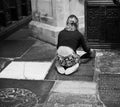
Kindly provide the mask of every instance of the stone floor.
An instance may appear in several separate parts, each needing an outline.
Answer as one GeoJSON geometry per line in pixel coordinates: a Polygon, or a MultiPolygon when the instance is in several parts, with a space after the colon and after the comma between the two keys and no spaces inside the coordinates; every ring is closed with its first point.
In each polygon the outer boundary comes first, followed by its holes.
{"type": "MultiPolygon", "coordinates": [[[[40,96],[41,102],[37,101],[32,107],[120,107],[120,74],[119,76],[120,68],[120,52],[119,50],[101,49],[96,49],[96,55],[93,68],[93,75],[92,73],[93,80],[91,81],[86,81],[84,80],[82,81],[78,79],[74,80],[65,79],[55,80],[49,80],[51,79],[44,80],[46,76],[49,72],[49,68],[50,68],[53,62],[56,50],[56,47],[50,44],[44,42],[40,40],[35,39],[30,36],[30,32],[28,35],[28,29],[24,28],[9,37],[7,40],[23,40],[21,39],[29,40],[33,39],[36,41],[34,45],[29,49],[29,51],[20,58],[18,59],[14,59],[0,58],[0,79],[1,87],[5,88],[10,87],[7,83],[8,82],[5,82],[6,84],[1,84],[8,79],[15,81],[27,80],[31,82],[32,81],[38,82],[42,83],[41,87],[37,87],[41,89],[40,96]],[[44,86],[48,86],[48,82],[52,83],[53,85],[49,87],[49,91],[45,91],[48,87],[47,88],[44,86]],[[18,35],[20,33],[21,31],[23,35],[18,35]],[[16,37],[16,34],[19,36],[16,37]],[[44,95],[41,93],[44,92],[44,95]]],[[[0,93],[0,101],[1,107],[9,107],[7,106],[8,105],[4,106],[5,101],[2,106],[2,104],[1,99],[3,98],[0,93]]],[[[87,74],[86,69],[85,69],[81,72],[85,72],[86,76],[87,74]]],[[[27,88],[27,82],[25,87],[25,85],[24,84],[22,88],[27,88]]],[[[11,87],[13,89],[12,84],[16,82],[11,82],[11,87]]],[[[33,90],[34,93],[35,88],[31,86],[33,90]]],[[[11,96],[9,96],[10,98],[16,100],[11,96]]],[[[14,85],[14,87],[18,87],[18,85],[14,85]]],[[[13,100],[9,100],[11,104],[13,100]]],[[[24,83],[22,82],[21,81],[20,85],[24,83]]],[[[24,104],[24,107],[28,107],[27,105],[25,106],[24,104]]],[[[52,75],[54,76],[54,72],[52,75]]],[[[64,77],[66,78],[70,77],[68,76],[69,77],[64,77]]],[[[61,77],[62,79],[62,74],[61,77]]],[[[11,106],[14,107],[16,106],[11,106]]]]}

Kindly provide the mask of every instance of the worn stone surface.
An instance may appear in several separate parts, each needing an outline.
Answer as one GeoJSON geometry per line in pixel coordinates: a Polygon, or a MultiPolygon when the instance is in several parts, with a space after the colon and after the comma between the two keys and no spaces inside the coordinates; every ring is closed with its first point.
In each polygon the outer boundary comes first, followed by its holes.
{"type": "Polygon", "coordinates": [[[49,96],[49,97],[45,105],[43,106],[46,107],[103,107],[103,105],[98,99],[96,95],[92,95],[82,94],[84,95],[80,94],[82,95],[73,94],[63,93],[65,94],[61,93],[51,93],[49,96]]]}
{"type": "Polygon", "coordinates": [[[93,82],[89,82],[79,81],[56,81],[51,91],[55,92],[64,93],[71,93],[79,95],[80,94],[86,94],[93,95],[97,93],[97,84],[93,82]]]}
{"type": "Polygon", "coordinates": [[[103,107],[103,105],[101,101],[99,99],[97,93],[97,84],[92,82],[88,82],[76,81],[56,81],[50,92],[49,96],[44,106],[45,107],[103,107]]]}
{"type": "Polygon", "coordinates": [[[103,73],[118,74],[120,74],[120,51],[118,50],[103,50],[96,53],[98,54],[97,58],[96,63],[96,68],[99,69],[100,72],[103,73]]]}
{"type": "Polygon", "coordinates": [[[120,105],[120,75],[118,74],[100,74],[99,77],[100,80],[98,82],[98,87],[100,98],[104,103],[106,106],[107,107],[119,107],[120,105]]]}
{"type": "Polygon", "coordinates": [[[24,55],[23,56],[22,58],[16,60],[19,61],[38,61],[36,62],[41,61],[49,61],[53,60],[54,56],[55,58],[56,51],[56,47],[50,44],[46,43],[42,41],[37,40],[31,49],[24,55]]]}
{"type": "Polygon", "coordinates": [[[100,81],[99,79],[99,83],[98,86],[99,84],[99,89],[102,90],[102,89],[109,90],[107,89],[112,90],[120,90],[120,75],[118,74],[100,74],[99,77],[100,81]]]}
{"type": "MultiPolygon", "coordinates": [[[[14,88],[17,89],[15,88],[20,89],[24,89],[29,90],[36,95],[37,99],[38,99],[37,103],[39,104],[43,104],[46,100],[46,99],[48,96],[50,91],[54,84],[54,81],[48,81],[32,80],[24,80],[8,79],[0,79],[0,85],[1,83],[0,88],[0,92],[1,90],[14,89],[14,88]]],[[[15,100],[16,95],[17,96],[14,91],[10,91],[12,94],[8,96],[11,97],[15,100]]],[[[0,99],[1,99],[3,98],[2,94],[0,94],[0,99]]],[[[3,95],[5,95],[9,94],[9,90],[8,92],[8,94],[6,90],[6,94],[3,95]]],[[[5,106],[0,106],[1,107],[7,107],[5,106]]],[[[26,107],[31,107],[29,106],[23,106],[26,107]]],[[[23,96],[21,97],[26,97],[22,94],[23,96]]],[[[14,106],[13,106],[11,107],[16,107],[14,106]]],[[[21,90],[21,92],[20,95],[22,92],[21,90]]],[[[20,97],[19,95],[18,97],[20,97]]],[[[6,101],[5,103],[7,103],[6,101]]]]}
{"type": "Polygon", "coordinates": [[[38,100],[37,96],[32,92],[30,90],[17,88],[7,88],[3,89],[0,89],[0,107],[6,107],[10,106],[8,107],[12,106],[10,107],[22,106],[31,107],[35,107],[36,103],[37,105],[38,100]]]}

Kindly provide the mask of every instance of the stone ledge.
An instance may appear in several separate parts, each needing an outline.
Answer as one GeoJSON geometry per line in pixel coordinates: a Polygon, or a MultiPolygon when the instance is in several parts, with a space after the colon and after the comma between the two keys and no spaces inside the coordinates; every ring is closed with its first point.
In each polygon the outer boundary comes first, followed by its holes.
{"type": "Polygon", "coordinates": [[[64,27],[59,27],[53,26],[39,22],[35,21],[31,21],[29,24],[29,26],[32,31],[32,36],[34,37],[42,40],[50,43],[56,45],[57,44],[57,40],[58,34],[63,28],[64,27]]]}

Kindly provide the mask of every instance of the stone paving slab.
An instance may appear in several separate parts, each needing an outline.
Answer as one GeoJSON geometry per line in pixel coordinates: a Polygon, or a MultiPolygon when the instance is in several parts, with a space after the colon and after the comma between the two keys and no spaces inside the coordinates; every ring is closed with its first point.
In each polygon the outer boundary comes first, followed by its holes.
{"type": "Polygon", "coordinates": [[[8,79],[0,79],[0,107],[19,107],[17,106],[22,107],[42,107],[43,103],[45,103],[45,101],[46,101],[50,91],[54,84],[54,81],[50,81],[34,80],[35,81],[31,80],[24,80],[8,79]],[[32,105],[33,104],[35,105],[32,105]]]}
{"type": "Polygon", "coordinates": [[[97,94],[97,84],[92,82],[72,81],[56,81],[56,82],[51,90],[51,91],[47,100],[43,107],[104,107],[103,103],[100,100],[97,94]]]}
{"type": "Polygon", "coordinates": [[[19,61],[49,61],[53,60],[53,59],[55,56],[56,51],[56,47],[50,44],[40,41],[36,41],[36,42],[33,46],[22,58],[16,60],[19,61]]]}
{"type": "Polygon", "coordinates": [[[0,57],[3,58],[18,58],[22,57],[22,55],[26,53],[32,46],[35,42],[34,40],[3,40],[5,41],[1,41],[0,44],[0,57]]]}
{"type": "Polygon", "coordinates": [[[42,62],[34,62],[30,61],[32,62],[28,61],[30,62],[24,61],[14,61],[12,62],[3,70],[2,71],[0,74],[0,78],[7,78],[16,79],[20,79],[35,80],[44,80],[44,79],[46,76],[48,72],[50,67],[51,67],[52,63],[53,62],[44,62],[46,61],[42,62]]]}
{"type": "Polygon", "coordinates": [[[51,91],[56,92],[62,93],[66,93],[81,94],[96,94],[97,92],[97,84],[93,82],[89,82],[79,81],[56,81],[51,91]]]}
{"type": "Polygon", "coordinates": [[[75,95],[69,94],[63,93],[65,94],[57,93],[51,93],[48,99],[48,103],[47,101],[46,104],[42,107],[103,107],[102,104],[103,103],[100,103],[95,95],[75,95]]]}
{"type": "Polygon", "coordinates": [[[120,51],[118,50],[99,50],[97,53],[96,63],[97,67],[96,65],[97,69],[100,69],[98,70],[102,73],[103,73],[107,74],[105,73],[110,74],[120,74],[120,51]]]}
{"type": "Polygon", "coordinates": [[[120,107],[120,75],[118,74],[100,74],[99,77],[98,86],[99,94],[100,98],[106,106],[107,107],[120,107]]]}
{"type": "Polygon", "coordinates": [[[103,89],[116,90],[120,90],[120,74],[100,74],[99,77],[99,89],[103,89]]]}

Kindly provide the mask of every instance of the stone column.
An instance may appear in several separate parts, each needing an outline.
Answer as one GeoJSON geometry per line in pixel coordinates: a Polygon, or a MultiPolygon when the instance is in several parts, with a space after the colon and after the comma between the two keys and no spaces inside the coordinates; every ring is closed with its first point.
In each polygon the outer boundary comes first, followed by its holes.
{"type": "Polygon", "coordinates": [[[66,23],[67,17],[68,17],[70,13],[70,11],[69,7],[70,9],[69,4],[69,0],[56,0],[56,18],[57,26],[62,27],[64,27],[66,23]]]}

